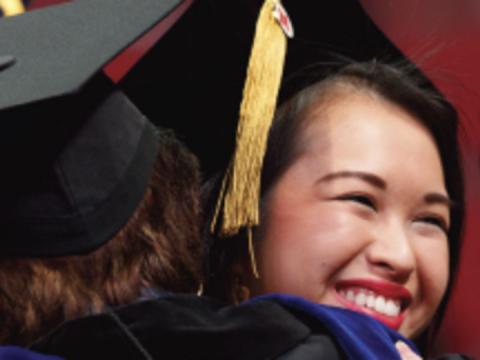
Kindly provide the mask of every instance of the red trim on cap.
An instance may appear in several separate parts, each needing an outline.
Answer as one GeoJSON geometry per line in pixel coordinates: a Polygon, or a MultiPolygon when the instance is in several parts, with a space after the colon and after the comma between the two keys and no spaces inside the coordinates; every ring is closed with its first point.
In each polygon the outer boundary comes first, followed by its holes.
{"type": "Polygon", "coordinates": [[[116,57],[108,64],[103,68],[105,73],[115,82],[120,81],[128,72],[155,44],[169,30],[194,2],[194,0],[185,0],[180,5],[152,29],[144,35],[132,45],[116,57]]]}

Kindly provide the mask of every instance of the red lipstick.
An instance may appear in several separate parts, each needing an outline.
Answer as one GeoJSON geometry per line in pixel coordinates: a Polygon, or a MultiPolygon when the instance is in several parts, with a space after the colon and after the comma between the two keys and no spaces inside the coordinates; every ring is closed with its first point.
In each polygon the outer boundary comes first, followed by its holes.
{"type": "Polygon", "coordinates": [[[405,313],[412,300],[412,296],[406,288],[398,284],[384,280],[362,279],[349,279],[337,282],[335,286],[336,290],[337,299],[344,307],[370,316],[383,323],[393,329],[398,330],[405,319],[405,313]],[[358,305],[355,301],[347,298],[342,294],[351,289],[356,294],[362,291],[372,292],[375,297],[382,296],[386,299],[401,303],[401,310],[398,315],[392,316],[383,314],[367,306],[358,305]]]}

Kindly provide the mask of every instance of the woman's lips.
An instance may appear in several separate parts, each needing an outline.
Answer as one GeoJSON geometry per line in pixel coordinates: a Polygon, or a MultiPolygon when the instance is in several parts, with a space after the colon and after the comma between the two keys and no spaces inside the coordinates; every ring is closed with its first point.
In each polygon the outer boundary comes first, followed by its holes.
{"type": "Polygon", "coordinates": [[[336,289],[337,300],[345,307],[355,311],[369,315],[393,329],[398,330],[403,322],[405,318],[406,311],[412,300],[412,296],[408,290],[402,286],[391,282],[381,280],[359,279],[350,279],[337,282],[335,287],[336,289]]]}

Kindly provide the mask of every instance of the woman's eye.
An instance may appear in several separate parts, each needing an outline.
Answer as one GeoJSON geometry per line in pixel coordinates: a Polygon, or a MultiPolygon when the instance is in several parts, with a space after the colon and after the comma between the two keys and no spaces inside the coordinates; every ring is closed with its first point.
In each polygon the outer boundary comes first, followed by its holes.
{"type": "Polygon", "coordinates": [[[448,226],[446,222],[443,218],[435,216],[423,216],[425,217],[421,217],[416,221],[418,221],[434,226],[438,227],[441,230],[446,234],[448,234],[448,226]]]}
{"type": "Polygon", "coordinates": [[[369,196],[360,194],[346,194],[348,195],[344,195],[337,197],[337,200],[346,201],[352,201],[368,207],[374,210],[378,209],[377,208],[375,202],[369,196]]]}

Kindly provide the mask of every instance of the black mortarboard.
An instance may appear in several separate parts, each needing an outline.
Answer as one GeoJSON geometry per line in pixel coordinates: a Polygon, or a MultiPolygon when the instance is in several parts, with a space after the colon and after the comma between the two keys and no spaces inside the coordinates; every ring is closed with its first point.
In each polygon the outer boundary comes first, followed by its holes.
{"type": "Polygon", "coordinates": [[[7,256],[56,256],[82,254],[93,250],[113,237],[129,219],[144,196],[157,150],[157,141],[154,127],[123,93],[116,88],[101,72],[102,66],[176,8],[182,0],[83,0],[34,11],[0,20],[0,113],[2,130],[0,134],[1,184],[0,222],[2,231],[0,254],[7,256]]]}

